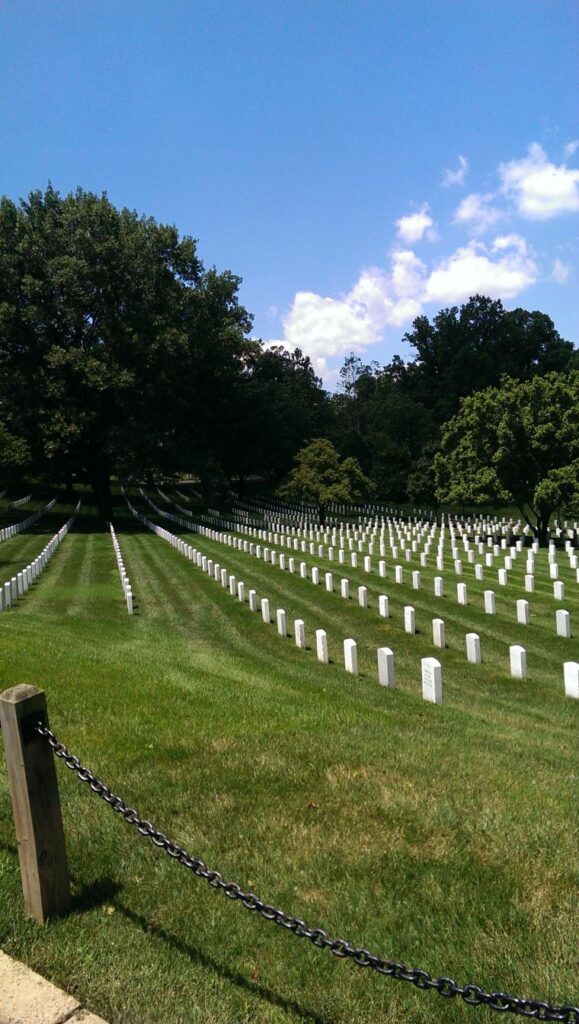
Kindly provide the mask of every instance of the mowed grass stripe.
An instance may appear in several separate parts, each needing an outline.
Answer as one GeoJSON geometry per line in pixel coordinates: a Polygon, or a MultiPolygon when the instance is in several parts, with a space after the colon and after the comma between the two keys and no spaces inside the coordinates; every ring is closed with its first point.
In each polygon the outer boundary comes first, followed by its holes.
{"type": "MultiPolygon", "coordinates": [[[[92,766],[155,823],[230,876],[286,909],[388,955],[497,988],[571,1001],[575,990],[573,904],[575,859],[570,814],[576,795],[571,701],[533,712],[524,685],[503,691],[526,695],[505,709],[472,686],[465,710],[453,701],[437,709],[404,692],[384,693],[376,684],[350,678],[338,666],[320,667],[311,653],[300,652],[156,536],[129,532],[120,536],[141,608],[133,620],[124,612],[110,538],[96,537],[88,565],[81,544],[71,546],[70,579],[94,579],[95,559],[111,565],[111,588],[119,600],[102,603],[100,616],[53,616],[49,628],[34,608],[0,622],[4,646],[0,675],[9,682],[44,680],[54,729],[92,766]],[[139,576],[149,573],[142,596],[139,576]],[[170,603],[183,591],[173,615],[170,603]]],[[[0,945],[68,988],[114,1024],[316,1021],[321,1024],[473,1021],[478,1011],[352,969],[276,930],[210,891],[136,837],[67,772],[59,772],[76,893],[86,888],[82,910],[40,931],[23,919],[4,775],[0,770],[0,872],[4,899],[0,907],[0,945]]],[[[260,572],[294,594],[292,579],[261,565],[260,572]]],[[[321,593],[306,583],[295,591],[296,607],[307,593],[315,604],[321,593]]],[[[327,594],[322,605],[329,616],[342,599],[327,594]]],[[[84,601],[82,581],[70,601],[84,601]]]]}
{"type": "MultiPolygon", "coordinates": [[[[303,617],[299,613],[306,605],[314,614],[318,628],[331,628],[334,635],[340,625],[342,631],[337,659],[341,661],[341,641],[350,634],[356,639],[367,637],[365,670],[375,676],[375,647],[386,645],[412,652],[416,650],[417,658],[429,655],[440,657],[442,662],[460,669],[463,676],[479,685],[488,683],[490,668],[495,681],[501,679],[511,693],[514,685],[509,673],[508,648],[511,643],[522,643],[528,651],[530,671],[526,692],[534,699],[540,695],[558,701],[562,701],[562,663],[573,658],[573,643],[554,636],[554,628],[548,643],[545,636],[537,636],[532,627],[513,625],[507,632],[496,623],[496,616],[488,616],[469,606],[453,605],[443,616],[446,626],[447,647],[443,652],[433,646],[431,632],[432,604],[414,600],[422,591],[411,591],[406,600],[390,588],[382,588],[366,579],[372,608],[362,609],[358,606],[356,589],[350,578],[352,598],[346,603],[336,589],[332,595],[325,591],[323,576],[318,587],[294,574],[197,534],[194,538],[182,533],[189,542],[217,561],[225,561],[229,569],[264,596],[274,596],[292,617],[303,617]],[[483,666],[473,666],[466,661],[465,634],[472,631],[480,633],[483,652],[483,666]],[[417,611],[418,634],[410,636],[403,631],[403,607],[411,602],[417,611]],[[378,594],[384,592],[389,594],[391,618],[387,620],[380,619],[376,610],[378,594]],[[487,622],[495,627],[491,633],[487,622]]],[[[334,573],[334,587],[339,587],[339,580],[334,573]]],[[[419,678],[419,664],[414,675],[419,678]]]]}

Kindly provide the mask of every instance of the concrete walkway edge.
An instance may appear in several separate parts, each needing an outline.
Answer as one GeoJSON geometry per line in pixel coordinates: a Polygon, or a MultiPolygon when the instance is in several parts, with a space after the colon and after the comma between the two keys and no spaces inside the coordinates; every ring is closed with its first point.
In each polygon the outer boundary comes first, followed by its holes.
{"type": "Polygon", "coordinates": [[[78,1001],[61,990],[21,963],[12,959],[0,950],[0,1024],[107,1024],[104,1020],[87,1010],[83,1009],[78,1001]]]}

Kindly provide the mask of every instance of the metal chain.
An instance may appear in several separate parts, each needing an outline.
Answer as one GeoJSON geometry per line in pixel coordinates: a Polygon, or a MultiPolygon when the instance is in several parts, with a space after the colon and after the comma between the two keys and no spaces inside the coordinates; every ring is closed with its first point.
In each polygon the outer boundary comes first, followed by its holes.
{"type": "Polygon", "coordinates": [[[554,1006],[545,1002],[517,997],[501,992],[488,993],[476,984],[459,985],[450,977],[433,978],[426,970],[408,967],[399,962],[381,958],[340,938],[332,939],[324,929],[309,927],[304,921],[262,901],[252,892],[245,893],[236,881],[226,882],[219,871],[208,869],[201,859],[192,856],[156,829],[150,821],[140,818],[137,812],[116,795],[58,741],[50,729],[41,722],[35,722],[34,728],[50,745],[56,757],[61,758],[69,769],[128,823],[135,826],[140,834],[214,888],[222,891],[230,900],[239,900],[243,906],[301,938],[309,939],[316,947],[329,949],[337,958],[352,960],[358,967],[367,968],[400,981],[408,981],[420,990],[434,989],[441,996],[450,999],[458,996],[469,1006],[485,1005],[498,1012],[510,1013],[533,1020],[566,1024],[579,1024],[579,1006],[554,1006]]]}

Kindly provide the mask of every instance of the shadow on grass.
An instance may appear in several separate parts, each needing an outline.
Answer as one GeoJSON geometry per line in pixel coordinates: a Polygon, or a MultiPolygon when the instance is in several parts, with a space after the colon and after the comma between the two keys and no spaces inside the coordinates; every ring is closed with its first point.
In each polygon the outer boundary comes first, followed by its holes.
{"type": "Polygon", "coordinates": [[[117,899],[113,901],[116,909],[146,934],[150,934],[161,940],[182,955],[208,969],[236,986],[293,1015],[310,1024],[334,1024],[333,1019],[319,1014],[314,1011],[302,1006],[294,1000],[284,998],[266,987],[217,961],[212,957],[159,926],[151,924],[147,919],[131,910],[117,899]]]}
{"type": "MultiPolygon", "coordinates": [[[[123,886],[108,876],[97,879],[90,883],[80,884],[78,879],[71,875],[71,881],[74,886],[79,886],[78,891],[71,896],[70,908],[67,916],[82,914],[104,904],[112,902],[122,890],[123,886]]],[[[0,852],[9,853],[18,863],[18,852],[15,846],[0,840],[0,852]]],[[[15,870],[19,870],[17,864],[15,870]]]]}
{"type": "MultiPolygon", "coordinates": [[[[81,914],[113,901],[122,890],[123,886],[107,876],[101,879],[97,879],[91,883],[84,885],[71,897],[70,914],[81,914]]],[[[73,877],[72,881],[76,883],[73,877]]]]}

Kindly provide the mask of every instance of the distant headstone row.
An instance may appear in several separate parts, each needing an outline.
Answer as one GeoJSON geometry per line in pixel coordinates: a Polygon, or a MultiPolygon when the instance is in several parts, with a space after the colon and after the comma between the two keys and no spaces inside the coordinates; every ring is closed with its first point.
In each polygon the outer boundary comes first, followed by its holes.
{"type": "MultiPolygon", "coordinates": [[[[43,508],[25,519],[19,523],[13,524],[0,530],[0,542],[6,540],[27,530],[31,526],[38,522],[42,516],[52,510],[56,502],[57,498],[55,497],[43,508]]],[[[20,499],[20,503],[24,503],[24,499],[20,499]]]]}
{"type": "Polygon", "coordinates": [[[119,543],[112,523],[109,523],[112,542],[116,557],[121,583],[127,606],[127,611],[129,615],[133,615],[133,594],[131,585],[125,567],[119,543]]]}
{"type": "Polygon", "coordinates": [[[8,581],[4,583],[0,589],[0,611],[5,611],[12,607],[19,599],[24,597],[28,590],[42,573],[72,526],[81,506],[82,499],[80,498],[73,514],[65,524],[51,539],[36,559],[8,581]]]}
{"type": "Polygon", "coordinates": [[[0,511],[1,513],[14,510],[28,503],[32,500],[32,494],[31,494],[6,504],[0,511]]]}

